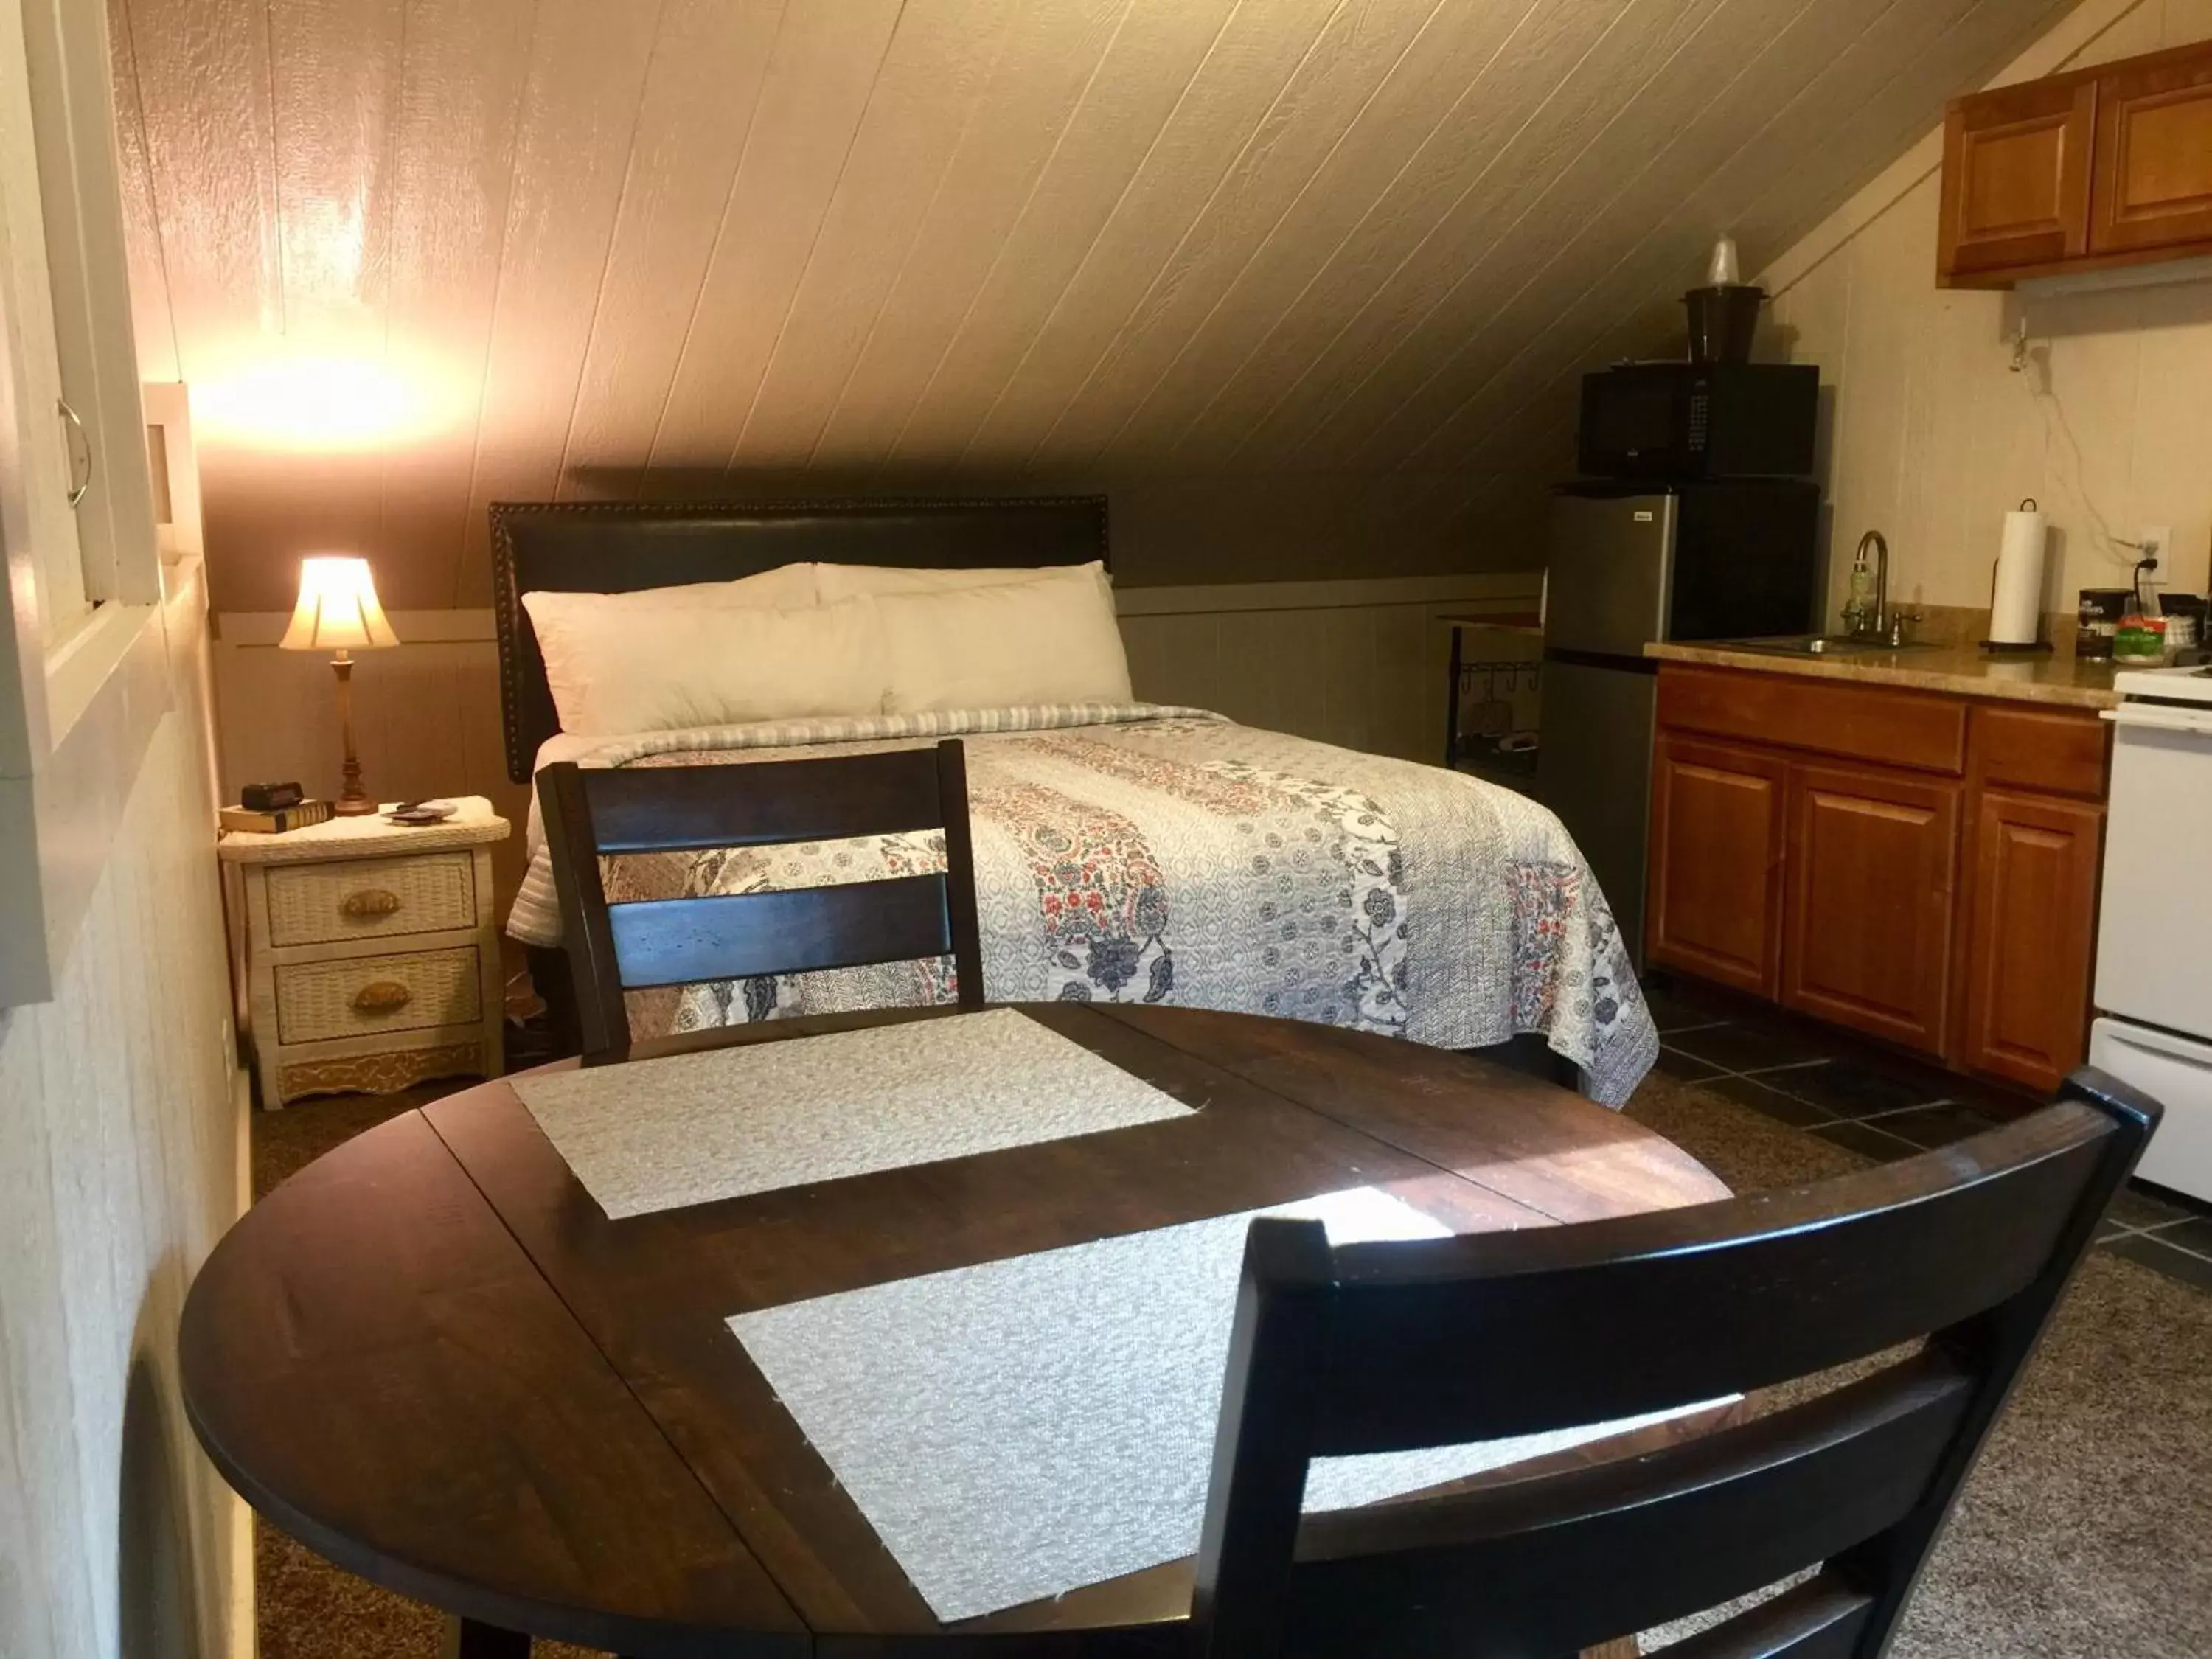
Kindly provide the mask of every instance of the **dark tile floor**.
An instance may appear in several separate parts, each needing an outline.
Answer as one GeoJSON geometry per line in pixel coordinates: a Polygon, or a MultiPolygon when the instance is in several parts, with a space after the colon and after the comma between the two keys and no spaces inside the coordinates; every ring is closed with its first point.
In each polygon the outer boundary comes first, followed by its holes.
{"type": "MultiPolygon", "coordinates": [[[[1856,1043],[1847,1036],[1762,1014],[1754,1006],[1709,997],[1691,983],[1656,976],[1645,989],[1663,1044],[1656,1068],[1665,1075],[1709,1088],[1797,1131],[1881,1161],[1905,1157],[1986,1130],[2006,1115],[2005,1109],[1960,1079],[1856,1043]]],[[[2143,1182],[2132,1182],[2110,1208],[2098,1246],[2212,1295],[2212,1211],[2143,1182]]]]}

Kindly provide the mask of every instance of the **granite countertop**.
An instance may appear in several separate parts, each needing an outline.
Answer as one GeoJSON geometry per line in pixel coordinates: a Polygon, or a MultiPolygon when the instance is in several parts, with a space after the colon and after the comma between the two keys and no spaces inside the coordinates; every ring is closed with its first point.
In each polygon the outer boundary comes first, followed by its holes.
{"type": "Polygon", "coordinates": [[[2063,647],[2040,656],[1993,659],[1975,643],[1966,642],[1835,655],[1811,656],[1753,650],[1717,643],[1654,643],[1644,646],[1644,655],[1660,659],[1784,675],[1894,686],[1985,699],[2102,709],[2118,707],[2119,698],[2112,689],[2115,667],[2110,660],[2081,660],[2063,647]]]}

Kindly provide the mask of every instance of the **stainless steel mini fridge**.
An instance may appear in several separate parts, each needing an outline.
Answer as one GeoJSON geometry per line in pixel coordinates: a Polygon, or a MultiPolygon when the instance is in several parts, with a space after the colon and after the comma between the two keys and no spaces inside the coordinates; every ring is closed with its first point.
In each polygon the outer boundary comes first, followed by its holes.
{"type": "Polygon", "coordinates": [[[1559,487],[1553,503],[1545,584],[1543,674],[1537,793],[1580,846],[1640,967],[1643,958],[1645,865],[1656,714],[1656,663],[1642,653],[1649,641],[1752,637],[1818,629],[1823,608],[1819,485],[1802,480],[1741,479],[1672,485],[1581,483],[1559,487]]]}

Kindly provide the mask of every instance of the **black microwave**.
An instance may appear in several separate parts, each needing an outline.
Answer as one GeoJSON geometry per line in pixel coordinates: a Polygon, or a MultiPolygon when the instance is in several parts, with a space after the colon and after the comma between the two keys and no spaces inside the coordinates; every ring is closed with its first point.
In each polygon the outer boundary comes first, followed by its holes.
{"type": "Polygon", "coordinates": [[[1812,476],[1819,393],[1819,370],[1811,364],[1663,362],[1624,363],[1583,376],[1578,429],[1578,469],[1587,477],[1692,481],[1726,477],[1812,476]]]}

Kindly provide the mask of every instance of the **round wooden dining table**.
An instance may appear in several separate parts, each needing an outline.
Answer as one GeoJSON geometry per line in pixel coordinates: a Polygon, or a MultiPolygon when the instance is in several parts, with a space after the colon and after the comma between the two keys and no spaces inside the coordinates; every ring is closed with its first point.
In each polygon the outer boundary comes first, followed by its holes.
{"type": "MultiPolygon", "coordinates": [[[[328,1153],[259,1200],[217,1245],[195,1280],[182,1318],[181,1379],[189,1418],[216,1466],[264,1517],[341,1567],[456,1615],[463,1653],[511,1655],[537,1635],[636,1656],[952,1653],[985,1636],[994,1656],[1158,1648],[1188,1611],[1187,1560],[955,1626],[939,1624],[730,1332],[731,1316],[902,1278],[1287,1202],[1358,1185],[1381,1187],[1461,1232],[1576,1222],[1726,1197],[1720,1181],[1662,1136],[1562,1088],[1480,1058],[1316,1024],[1171,1007],[1051,1004],[1024,1013],[1199,1110],[1145,1125],[610,1221],[506,1081],[488,1082],[400,1115],[328,1153]]],[[[781,1021],[710,1034],[713,1044],[784,1040],[867,1024],[959,1015],[948,1009],[781,1021]]]]}

